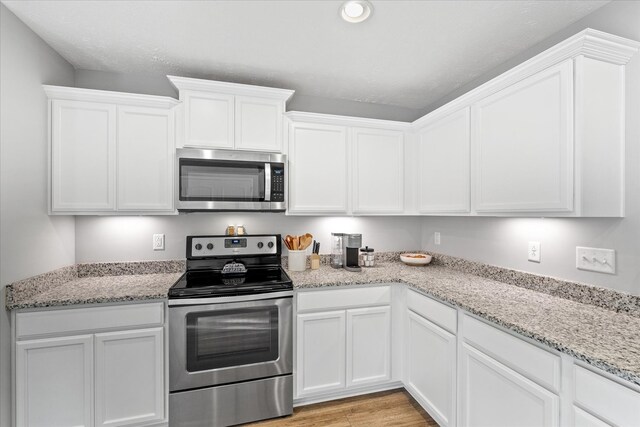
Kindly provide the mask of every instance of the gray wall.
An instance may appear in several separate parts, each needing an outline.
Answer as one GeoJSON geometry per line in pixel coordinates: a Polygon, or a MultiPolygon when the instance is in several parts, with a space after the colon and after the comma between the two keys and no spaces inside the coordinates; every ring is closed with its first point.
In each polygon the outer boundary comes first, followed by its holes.
{"type": "MultiPolygon", "coordinates": [[[[423,221],[423,238],[424,248],[502,266],[594,284],[640,295],[640,119],[640,53],[636,53],[627,67],[626,96],[626,217],[622,219],[548,219],[452,218],[428,218],[423,221]],[[611,248],[616,250],[618,275],[611,275],[585,272],[575,269],[575,246],[611,248]],[[539,265],[527,261],[527,245],[529,240],[540,241],[542,261],[539,265]],[[436,247],[433,242],[434,231],[441,232],[442,245],[436,247]]],[[[640,2],[614,1],[479,79],[435,104],[433,108],[443,104],[574,34],[588,27],[640,41],[640,2]]]]}
{"type": "Polygon", "coordinates": [[[0,318],[0,426],[10,426],[10,348],[8,314],[4,309],[4,288],[8,283],[75,263],[74,217],[48,217],[46,208],[47,192],[47,101],[41,84],[74,85],[74,72],[73,67],[48,46],[3,5],[0,5],[0,142],[0,290],[2,296],[0,318]]]}
{"type": "Polygon", "coordinates": [[[244,224],[249,233],[257,233],[303,234],[309,231],[321,244],[321,253],[330,253],[330,233],[335,232],[363,233],[363,244],[372,247],[377,251],[408,250],[421,248],[421,218],[413,217],[402,218],[396,217],[292,217],[281,214],[249,213],[195,213],[175,216],[155,217],[78,217],[76,221],[76,260],[80,263],[84,262],[177,259],[185,257],[185,236],[193,234],[222,234],[228,224],[244,224]],[[152,251],[152,237],[153,233],[165,233],[165,251],[152,251]]]}
{"type": "MultiPolygon", "coordinates": [[[[361,102],[341,99],[335,99],[306,95],[299,93],[295,93],[287,104],[287,111],[300,111],[380,119],[403,121],[407,122],[412,121],[421,116],[420,111],[412,109],[395,106],[361,102]]],[[[140,93],[145,94],[178,97],[178,93],[164,74],[119,73],[87,70],[76,70],[75,79],[75,86],[83,88],[140,93]]]]}

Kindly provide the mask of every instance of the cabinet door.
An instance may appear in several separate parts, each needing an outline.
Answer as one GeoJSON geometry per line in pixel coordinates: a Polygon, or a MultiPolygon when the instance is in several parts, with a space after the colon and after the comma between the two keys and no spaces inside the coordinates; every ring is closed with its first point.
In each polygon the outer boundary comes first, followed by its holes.
{"type": "Polygon", "coordinates": [[[235,96],[235,148],[241,150],[247,150],[281,152],[282,148],[282,134],[284,102],[280,100],[242,96],[235,96]]]}
{"type": "Polygon", "coordinates": [[[96,393],[95,426],[123,426],[145,422],[160,421],[165,419],[165,397],[163,327],[149,329],[97,334],[95,335],[96,345],[96,393]]]}
{"type": "Polygon", "coordinates": [[[359,386],[388,381],[391,376],[391,340],[390,334],[391,312],[389,306],[371,308],[351,309],[347,311],[346,337],[347,347],[346,357],[347,369],[347,387],[359,386]]]}
{"type": "Polygon", "coordinates": [[[474,106],[476,186],[475,207],[477,212],[519,212],[571,211],[573,207],[573,93],[572,59],[541,72],[480,101],[474,106]]]}
{"type": "Polygon", "coordinates": [[[470,117],[469,108],[464,108],[421,129],[418,134],[418,175],[419,213],[468,213],[470,209],[470,117]]]}
{"type": "Polygon", "coordinates": [[[16,386],[16,423],[18,427],[27,426],[92,426],[93,382],[93,366],[92,337],[88,335],[69,337],[22,341],[16,342],[16,360],[15,364],[16,386]]]}
{"type": "Polygon", "coordinates": [[[173,211],[173,171],[175,147],[174,114],[172,110],[138,107],[118,107],[117,175],[118,179],[117,206],[119,211],[173,211]]]}
{"type": "Polygon", "coordinates": [[[355,128],[352,131],[353,163],[353,213],[402,213],[404,208],[404,132],[377,129],[355,128]]]}
{"type": "Polygon", "coordinates": [[[184,147],[221,148],[232,149],[234,145],[234,95],[218,94],[186,90],[188,91],[180,91],[180,98],[184,106],[184,128],[185,136],[184,147]]]}
{"type": "Polygon", "coordinates": [[[471,427],[478,426],[506,427],[529,426],[535,427],[550,426],[557,426],[559,422],[559,397],[477,350],[465,343],[462,347],[461,380],[461,420],[458,424],[471,427]]]}
{"type": "Polygon", "coordinates": [[[411,311],[408,311],[409,326],[406,349],[406,378],[405,383],[411,392],[417,397],[434,419],[442,426],[455,425],[456,361],[456,336],[411,311]]]}
{"type": "Polygon", "coordinates": [[[348,188],[347,173],[348,158],[347,147],[347,135],[345,127],[318,124],[294,123],[290,131],[289,162],[290,187],[289,196],[289,213],[347,213],[348,208],[347,201],[348,188]]]}
{"type": "Polygon", "coordinates": [[[297,316],[297,364],[296,369],[297,395],[302,396],[345,388],[345,362],[346,358],[345,345],[345,311],[320,312],[319,313],[301,314],[297,316]]]}
{"type": "Polygon", "coordinates": [[[116,113],[116,107],[110,104],[61,100],[54,100],[50,102],[52,107],[51,150],[51,184],[52,212],[95,211],[109,211],[115,209],[116,113]]]}

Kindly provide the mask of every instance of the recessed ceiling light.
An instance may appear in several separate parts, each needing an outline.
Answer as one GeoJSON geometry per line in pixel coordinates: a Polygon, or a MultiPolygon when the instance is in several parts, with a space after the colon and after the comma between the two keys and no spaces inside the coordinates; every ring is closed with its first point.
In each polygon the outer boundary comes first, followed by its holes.
{"type": "Polygon", "coordinates": [[[351,0],[344,3],[341,8],[341,15],[344,20],[351,23],[357,23],[362,22],[368,18],[372,14],[373,7],[369,1],[365,0],[351,0]]]}

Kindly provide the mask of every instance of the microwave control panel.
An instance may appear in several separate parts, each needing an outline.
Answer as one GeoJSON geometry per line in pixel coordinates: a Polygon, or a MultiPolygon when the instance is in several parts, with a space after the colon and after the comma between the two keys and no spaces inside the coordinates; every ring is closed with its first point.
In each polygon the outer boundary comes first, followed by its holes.
{"type": "Polygon", "coordinates": [[[270,201],[275,202],[284,202],[285,188],[285,171],[283,163],[271,163],[271,196],[270,201]]]}

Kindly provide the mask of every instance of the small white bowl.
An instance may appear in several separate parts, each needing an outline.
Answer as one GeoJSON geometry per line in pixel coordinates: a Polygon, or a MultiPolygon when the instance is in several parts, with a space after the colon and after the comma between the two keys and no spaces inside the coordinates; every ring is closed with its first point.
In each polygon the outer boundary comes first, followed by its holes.
{"type": "Polygon", "coordinates": [[[408,265],[414,266],[425,265],[430,263],[432,259],[432,255],[422,254],[408,253],[406,254],[400,254],[400,258],[402,262],[408,265]],[[415,255],[420,255],[423,257],[418,258],[414,258],[415,255]]]}

